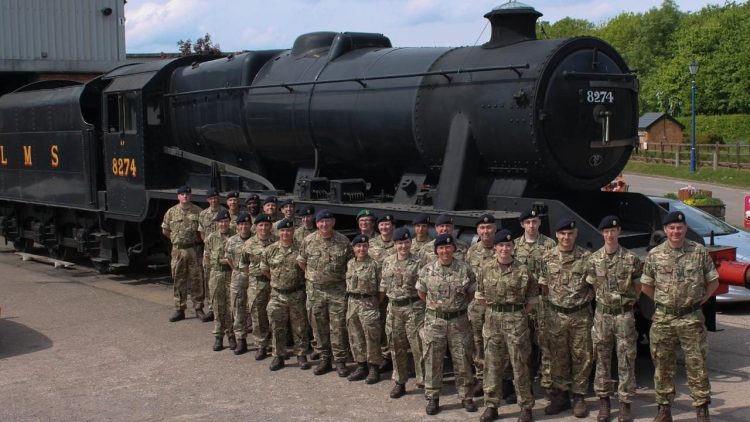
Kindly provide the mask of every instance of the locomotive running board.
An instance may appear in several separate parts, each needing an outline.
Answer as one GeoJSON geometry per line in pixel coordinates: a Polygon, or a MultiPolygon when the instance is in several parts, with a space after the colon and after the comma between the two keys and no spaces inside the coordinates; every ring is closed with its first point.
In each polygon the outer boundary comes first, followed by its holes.
{"type": "Polygon", "coordinates": [[[31,260],[52,265],[56,268],[61,268],[70,269],[75,267],[75,264],[70,262],[60,260],[44,256],[26,253],[24,252],[17,252],[16,255],[19,255],[23,261],[31,261],[31,260]]]}
{"type": "Polygon", "coordinates": [[[163,150],[164,153],[211,167],[211,166],[216,165],[220,171],[231,173],[259,183],[268,190],[276,190],[273,184],[263,176],[248,170],[215,160],[182,150],[178,148],[165,146],[163,150]]]}

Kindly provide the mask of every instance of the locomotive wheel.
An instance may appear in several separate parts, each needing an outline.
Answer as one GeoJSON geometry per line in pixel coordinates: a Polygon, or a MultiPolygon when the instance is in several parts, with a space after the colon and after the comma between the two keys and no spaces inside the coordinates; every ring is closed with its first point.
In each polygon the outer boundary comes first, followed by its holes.
{"type": "Polygon", "coordinates": [[[22,238],[18,238],[14,240],[13,239],[12,243],[15,250],[19,252],[25,252],[27,253],[32,251],[34,244],[34,240],[22,238]]]}

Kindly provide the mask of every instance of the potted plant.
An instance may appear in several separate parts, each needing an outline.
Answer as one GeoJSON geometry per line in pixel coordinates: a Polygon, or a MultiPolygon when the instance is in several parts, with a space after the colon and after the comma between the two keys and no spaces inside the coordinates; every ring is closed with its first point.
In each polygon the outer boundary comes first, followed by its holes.
{"type": "MultiPolygon", "coordinates": [[[[724,221],[725,216],[726,206],[721,199],[708,196],[699,191],[688,198],[682,200],[682,202],[693,207],[698,208],[724,221]]],[[[672,199],[679,199],[678,194],[670,193],[663,196],[672,199]]]]}

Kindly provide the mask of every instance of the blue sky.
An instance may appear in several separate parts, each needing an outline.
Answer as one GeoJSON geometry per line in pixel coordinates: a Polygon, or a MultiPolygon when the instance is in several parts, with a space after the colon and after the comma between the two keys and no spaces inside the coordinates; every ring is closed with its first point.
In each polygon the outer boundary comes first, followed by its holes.
{"type": "MultiPolygon", "coordinates": [[[[180,39],[195,39],[206,33],[227,52],[245,50],[277,48],[290,48],[295,38],[300,34],[317,31],[381,32],[390,38],[394,46],[461,46],[484,42],[490,37],[483,15],[506,0],[265,0],[129,0],[125,6],[127,53],[152,53],[177,51],[176,42],[180,39]]],[[[661,4],[661,0],[524,0],[543,14],[541,20],[554,22],[567,16],[585,19],[595,23],[602,23],[622,12],[644,12],[661,4]]],[[[724,1],[686,0],[676,2],[683,12],[694,12],[710,4],[718,4],[724,1]]]]}

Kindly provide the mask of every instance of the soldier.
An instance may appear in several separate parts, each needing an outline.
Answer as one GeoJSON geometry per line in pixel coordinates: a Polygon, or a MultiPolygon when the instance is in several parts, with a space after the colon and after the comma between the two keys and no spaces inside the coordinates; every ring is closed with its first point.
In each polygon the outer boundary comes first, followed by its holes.
{"type": "Polygon", "coordinates": [[[568,218],[562,218],[555,227],[558,246],[545,252],[542,258],[541,276],[539,282],[548,300],[549,309],[546,313],[551,365],[552,387],[548,393],[550,401],[544,413],[552,415],[571,408],[569,390],[573,393],[573,412],[576,417],[582,418],[587,416],[588,410],[584,397],[587,390],[592,363],[592,341],[591,337],[592,319],[591,301],[593,297],[593,290],[586,280],[586,273],[590,252],[576,245],[577,230],[575,221],[568,218]]]}
{"type": "Polygon", "coordinates": [[[271,371],[279,370],[285,366],[284,360],[286,355],[287,325],[291,326],[291,330],[294,343],[294,351],[300,368],[304,370],[311,368],[306,356],[309,341],[308,334],[308,324],[305,307],[305,287],[304,274],[296,263],[296,259],[298,252],[298,246],[294,241],[294,229],[293,220],[284,217],[277,225],[279,240],[266,248],[262,254],[261,269],[270,280],[271,292],[267,310],[271,326],[273,357],[270,367],[271,371]]]}
{"type": "Polygon", "coordinates": [[[443,377],[443,365],[446,348],[450,348],[453,361],[456,388],[463,407],[467,412],[476,412],[477,408],[473,400],[474,377],[471,370],[473,350],[473,342],[470,323],[467,316],[468,305],[475,292],[476,284],[474,274],[465,262],[454,258],[455,246],[456,242],[452,235],[446,233],[438,236],[433,243],[437,259],[422,267],[419,273],[417,285],[418,296],[427,304],[424,325],[422,331],[425,374],[425,395],[428,401],[425,411],[429,416],[439,412],[439,398],[443,377]]]}
{"type": "Polygon", "coordinates": [[[305,237],[312,233],[316,231],[315,222],[315,207],[311,205],[307,205],[298,211],[301,221],[300,227],[295,230],[294,237],[295,242],[300,246],[305,237]]]}
{"type": "MultiPolygon", "coordinates": [[[[539,232],[542,221],[537,210],[530,208],[521,213],[519,220],[524,233],[514,240],[514,258],[527,266],[531,275],[535,280],[539,280],[541,261],[541,257],[545,251],[556,247],[555,241],[539,232]]],[[[549,391],[552,386],[550,367],[550,354],[548,346],[545,313],[546,298],[540,295],[540,301],[531,311],[529,315],[532,332],[532,338],[538,348],[538,352],[532,360],[539,362],[540,385],[545,391],[549,391]]],[[[512,396],[505,399],[512,401],[512,396]]]]}
{"type": "Polygon", "coordinates": [[[278,218],[278,202],[277,197],[273,196],[269,196],[264,199],[263,206],[263,213],[267,215],[271,218],[271,223],[277,222],[278,218]]]}
{"type": "Polygon", "coordinates": [[[500,383],[507,367],[512,367],[516,393],[521,410],[518,422],[532,422],[532,412],[535,402],[531,386],[530,369],[527,362],[531,349],[528,314],[538,300],[538,288],[533,278],[529,276],[528,268],[512,256],[514,247],[512,235],[509,230],[502,230],[493,235],[495,258],[484,264],[478,274],[477,283],[476,301],[486,306],[487,314],[483,332],[485,352],[485,409],[479,420],[485,422],[495,420],[498,416],[498,408],[506,383],[500,383]]]}
{"type": "Polygon", "coordinates": [[[375,223],[375,217],[373,213],[368,209],[361,209],[356,216],[356,220],[358,224],[359,233],[368,236],[368,238],[373,238],[376,234],[374,225],[375,223]]]}
{"type": "Polygon", "coordinates": [[[257,194],[250,194],[248,198],[246,199],[245,204],[245,209],[253,220],[260,212],[261,208],[260,199],[257,194]]]}
{"type": "Polygon", "coordinates": [[[391,214],[385,214],[377,219],[378,231],[381,234],[369,237],[369,255],[379,263],[382,263],[386,257],[396,253],[394,246],[394,242],[392,238],[394,228],[395,220],[391,214]]]}
{"type": "Polygon", "coordinates": [[[420,252],[424,245],[430,241],[429,234],[429,227],[430,219],[428,215],[423,213],[420,213],[411,221],[414,229],[414,237],[411,242],[411,254],[415,256],[420,255],[420,252]]]}
{"type": "MultiPolygon", "coordinates": [[[[199,233],[204,243],[210,234],[217,230],[218,227],[215,218],[220,209],[224,209],[220,204],[219,191],[215,188],[211,187],[206,191],[206,196],[209,206],[199,214],[199,233]]],[[[209,287],[210,274],[212,265],[207,262],[205,253],[204,252],[202,265],[203,273],[203,281],[204,291],[209,293],[206,299],[208,310],[206,317],[202,318],[202,322],[209,322],[214,320],[214,315],[212,302],[214,293],[209,287]]]]}
{"type": "Polygon", "coordinates": [[[373,384],[379,381],[379,367],[383,360],[380,349],[381,331],[382,327],[380,319],[378,292],[380,280],[380,264],[369,255],[369,240],[366,235],[358,234],[351,242],[355,258],[350,259],[347,264],[346,280],[347,298],[347,314],[346,319],[350,345],[353,357],[358,366],[348,377],[348,381],[356,381],[364,379],[367,384],[373,384]]]}
{"type": "Polygon", "coordinates": [[[286,199],[279,204],[283,219],[284,218],[290,219],[293,223],[295,220],[295,204],[293,199],[286,199]]]}
{"type": "Polygon", "coordinates": [[[318,230],[304,239],[301,246],[297,261],[305,273],[306,282],[310,284],[310,294],[307,298],[312,316],[311,323],[318,353],[320,354],[321,360],[314,370],[315,375],[322,375],[331,370],[331,360],[335,360],[338,377],[346,377],[349,373],[345,364],[348,353],[346,327],[346,270],[348,261],[353,255],[348,239],[342,234],[334,230],[335,218],[329,210],[323,209],[316,214],[316,225],[318,230]]]}
{"type": "Polygon", "coordinates": [[[230,215],[230,227],[233,231],[237,232],[237,223],[236,221],[240,211],[239,200],[239,191],[232,191],[227,194],[226,204],[230,215]]]}
{"type": "Polygon", "coordinates": [[[606,216],[601,221],[598,227],[604,239],[604,246],[590,256],[586,281],[593,286],[596,299],[596,305],[592,333],[596,365],[594,384],[594,391],[600,400],[600,408],[597,417],[597,422],[608,422],[610,418],[610,395],[612,394],[611,365],[613,345],[616,341],[619,385],[618,390],[619,407],[618,422],[628,422],[632,421],[630,404],[635,394],[636,329],[633,308],[638,299],[640,292],[641,261],[636,255],[619,245],[618,238],[621,232],[621,220],[615,216],[606,216]]]}
{"type": "Polygon", "coordinates": [[[710,298],[719,284],[717,271],[705,247],[693,241],[686,239],[687,227],[684,214],[678,210],[666,215],[662,222],[667,241],[653,248],[646,258],[641,282],[643,292],[654,300],[656,308],[650,331],[650,349],[655,368],[654,380],[658,413],[653,422],[672,422],[671,403],[675,397],[676,350],[679,344],[685,356],[688,385],[699,422],[710,421],[708,406],[710,402],[710,387],[706,365],[707,349],[707,338],[701,306],[710,298]]]}
{"type": "Polygon", "coordinates": [[[230,288],[230,299],[232,312],[234,333],[237,340],[237,345],[234,350],[234,355],[240,355],[247,352],[247,343],[246,338],[247,334],[248,304],[248,275],[241,270],[240,261],[243,252],[245,241],[250,238],[251,234],[250,217],[246,212],[239,212],[236,223],[238,228],[238,232],[227,240],[225,246],[225,257],[232,270],[230,288]]]}
{"type": "Polygon", "coordinates": [[[223,347],[223,338],[226,333],[230,349],[235,350],[236,342],[232,326],[232,318],[229,298],[230,294],[231,268],[225,256],[225,244],[228,238],[234,234],[230,228],[230,217],[227,209],[219,209],[214,220],[218,225],[218,229],[210,234],[206,239],[203,259],[204,265],[211,268],[209,284],[213,304],[216,311],[213,332],[215,339],[213,351],[221,351],[223,347]]]}
{"type": "Polygon", "coordinates": [[[191,298],[195,311],[196,317],[201,319],[206,316],[203,310],[203,303],[204,295],[201,263],[196,246],[199,239],[199,217],[201,209],[191,202],[191,188],[187,186],[182,186],[177,189],[178,204],[168,209],[165,213],[161,227],[163,235],[170,239],[172,245],[171,258],[171,273],[174,283],[174,295],[175,311],[169,320],[173,323],[184,319],[189,285],[191,298]]]}
{"type": "MultiPolygon", "coordinates": [[[[453,235],[454,228],[453,219],[450,215],[442,214],[435,220],[435,229],[438,235],[445,234],[453,235]]],[[[420,258],[423,266],[437,259],[434,246],[435,240],[432,240],[424,245],[420,252],[420,258]]],[[[455,250],[453,258],[459,260],[464,260],[468,248],[467,244],[457,239],[454,239],[455,245],[454,243],[455,250]]]]}
{"type": "MultiPolygon", "coordinates": [[[[476,228],[479,239],[479,241],[471,246],[466,253],[466,261],[477,276],[483,264],[495,259],[495,251],[494,242],[497,229],[495,217],[491,214],[484,214],[476,221],[476,228]]],[[[472,298],[468,310],[469,319],[471,323],[474,343],[474,354],[473,358],[477,381],[474,391],[475,396],[481,395],[483,391],[484,365],[484,358],[483,327],[485,320],[486,306],[472,298]]],[[[512,383],[512,372],[509,377],[512,383]]]]}
{"type": "Polygon", "coordinates": [[[384,260],[381,271],[380,294],[381,302],[387,295],[388,303],[386,322],[387,330],[390,334],[389,343],[393,361],[393,369],[392,378],[395,384],[390,393],[390,398],[400,398],[406,393],[405,384],[408,378],[408,348],[412,351],[416,375],[416,383],[419,388],[424,388],[424,367],[422,357],[422,346],[420,332],[424,324],[425,305],[424,301],[420,300],[416,290],[416,285],[420,266],[419,261],[411,252],[411,235],[408,229],[402,227],[395,230],[393,237],[397,253],[389,256],[384,260]]]}
{"type": "Polygon", "coordinates": [[[248,273],[248,306],[253,322],[253,335],[257,348],[254,360],[261,360],[266,358],[270,334],[267,310],[271,290],[269,279],[262,269],[261,264],[263,252],[267,246],[277,240],[271,233],[271,226],[270,215],[262,214],[255,218],[254,225],[256,229],[256,234],[245,241],[239,265],[243,272],[248,273]]]}

